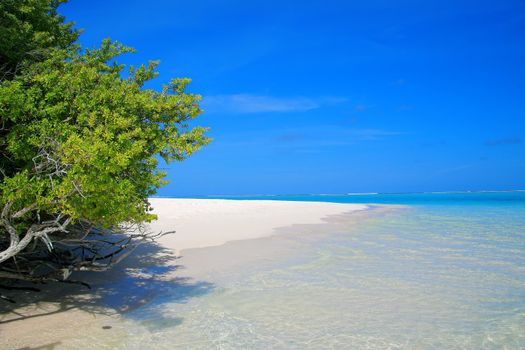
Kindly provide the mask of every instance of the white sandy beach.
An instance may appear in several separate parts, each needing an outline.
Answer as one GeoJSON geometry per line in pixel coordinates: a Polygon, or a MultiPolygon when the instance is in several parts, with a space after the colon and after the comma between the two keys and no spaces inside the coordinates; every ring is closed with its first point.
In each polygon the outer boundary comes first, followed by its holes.
{"type": "MultiPolygon", "coordinates": [[[[102,342],[110,335],[116,339],[126,334],[126,327],[121,321],[121,315],[131,308],[131,304],[140,305],[155,297],[156,289],[149,279],[145,285],[140,280],[129,282],[129,278],[136,272],[145,271],[159,264],[136,253],[126,258],[119,266],[108,272],[83,275],[94,288],[90,291],[74,286],[70,287],[59,284],[44,286],[43,292],[34,294],[29,298],[35,298],[36,302],[24,300],[16,310],[10,305],[0,305],[0,349],[11,349],[49,348],[58,349],[84,349],[86,344],[82,340],[83,335],[90,334],[91,341],[96,339],[102,342]],[[112,328],[111,333],[101,327],[109,324],[112,328]],[[128,280],[128,285],[118,283],[124,279],[128,280]]],[[[323,223],[328,217],[365,209],[366,205],[309,202],[293,202],[262,200],[249,201],[209,199],[180,199],[154,198],[150,201],[159,219],[149,225],[152,231],[176,231],[176,233],[164,236],[159,241],[160,249],[171,251],[173,257],[184,250],[222,245],[227,242],[260,238],[277,234],[277,229],[298,225],[323,223]]],[[[161,282],[164,289],[170,283],[179,283],[177,278],[186,276],[168,273],[161,282]]],[[[177,263],[167,258],[164,263],[167,271],[177,263]]],[[[235,252],[227,258],[236,260],[235,252]]],[[[192,260],[183,260],[183,265],[192,260]]],[[[159,255],[151,251],[150,256],[159,255]]],[[[190,272],[183,268],[183,274],[190,272]]],[[[208,263],[201,261],[200,265],[208,263]]]]}
{"type": "Polygon", "coordinates": [[[177,253],[187,249],[217,246],[232,241],[259,238],[272,235],[276,233],[275,229],[298,224],[316,224],[321,223],[329,216],[337,215],[367,208],[367,205],[314,202],[301,202],[266,200],[237,200],[153,198],[149,200],[154,209],[154,213],[158,215],[158,220],[150,224],[150,228],[154,231],[176,231],[176,233],[165,236],[158,242],[177,253]]]}

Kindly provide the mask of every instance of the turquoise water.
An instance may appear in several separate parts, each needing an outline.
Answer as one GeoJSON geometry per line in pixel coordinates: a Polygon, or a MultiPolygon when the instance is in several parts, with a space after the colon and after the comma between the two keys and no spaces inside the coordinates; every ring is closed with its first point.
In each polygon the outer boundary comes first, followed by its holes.
{"type": "Polygon", "coordinates": [[[501,191],[499,192],[454,192],[420,193],[364,194],[310,195],[250,195],[226,196],[200,197],[203,198],[214,198],[244,200],[252,200],[256,199],[267,200],[310,201],[324,202],[347,203],[366,203],[389,204],[420,205],[479,205],[483,206],[512,205],[523,206],[525,201],[525,191],[501,191]]]}
{"type": "Polygon", "coordinates": [[[181,261],[189,266],[203,260],[212,261],[213,267],[201,271],[196,279],[200,283],[207,283],[206,290],[184,298],[185,288],[168,286],[155,298],[143,306],[125,314],[126,337],[111,343],[112,348],[140,349],[146,346],[159,349],[185,348],[192,349],[525,349],[525,193],[501,193],[340,196],[288,196],[275,199],[362,203],[387,203],[408,205],[403,208],[389,209],[381,208],[337,218],[324,225],[305,225],[283,230],[282,234],[271,238],[233,243],[220,247],[195,250],[181,261]],[[239,252],[237,264],[224,264],[239,252]]]}

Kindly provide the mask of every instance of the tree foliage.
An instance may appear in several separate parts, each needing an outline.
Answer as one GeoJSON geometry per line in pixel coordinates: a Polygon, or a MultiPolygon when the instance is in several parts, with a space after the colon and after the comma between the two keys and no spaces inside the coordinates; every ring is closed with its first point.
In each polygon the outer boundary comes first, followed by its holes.
{"type": "Polygon", "coordinates": [[[72,30],[73,22],[65,23],[64,18],[57,13],[57,7],[68,0],[1,0],[0,5],[0,71],[4,76],[12,76],[24,65],[44,59],[49,51],[56,48],[65,49],[78,39],[79,31],[72,30]]]}
{"type": "Polygon", "coordinates": [[[36,281],[61,280],[74,270],[91,268],[100,269],[131,244],[134,239],[149,239],[152,235],[142,230],[142,223],[153,219],[147,199],[165,184],[164,173],[157,170],[158,156],[168,162],[185,159],[210,141],[202,127],[193,127],[190,122],[201,113],[198,103],[200,96],[185,92],[189,79],[174,79],[159,91],[144,88],[144,84],[157,76],[155,61],[136,67],[118,64],[119,55],[134,51],[118,43],[104,40],[99,48],[84,50],[73,42],[78,34],[56,12],[56,7],[61,1],[40,0],[2,1],[1,33],[11,34],[12,42],[0,40],[0,58],[5,66],[22,68],[0,82],[0,201],[0,277],[36,281]],[[125,238],[115,240],[100,237],[126,232],[125,238]],[[37,60],[30,52],[41,52],[37,60]]]}

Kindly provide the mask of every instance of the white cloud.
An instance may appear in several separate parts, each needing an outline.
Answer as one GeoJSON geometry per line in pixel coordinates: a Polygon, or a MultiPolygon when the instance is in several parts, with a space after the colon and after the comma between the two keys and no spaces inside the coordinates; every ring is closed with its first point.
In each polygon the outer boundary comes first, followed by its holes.
{"type": "Polygon", "coordinates": [[[302,127],[290,129],[266,130],[264,134],[254,131],[250,133],[245,132],[231,134],[221,140],[215,140],[214,145],[230,147],[267,147],[271,145],[289,149],[319,149],[325,147],[342,147],[354,145],[365,142],[372,142],[386,140],[392,137],[408,134],[406,132],[394,131],[382,129],[364,128],[349,128],[325,125],[311,127],[302,127]]]}
{"type": "Polygon", "coordinates": [[[277,97],[260,95],[244,94],[234,94],[232,95],[222,95],[204,96],[202,101],[201,106],[205,112],[233,113],[237,114],[248,113],[275,112],[302,112],[319,108],[325,105],[331,105],[341,103],[347,101],[347,98],[333,97],[312,98],[300,97],[277,97]]]}
{"type": "Polygon", "coordinates": [[[391,84],[395,86],[403,86],[407,84],[407,81],[405,79],[401,78],[399,79],[398,79],[392,82],[391,84]]]}
{"type": "Polygon", "coordinates": [[[351,129],[345,130],[351,138],[358,140],[365,140],[363,141],[372,140],[379,140],[389,136],[402,135],[406,133],[395,131],[386,130],[380,129],[361,129],[355,128],[357,129],[351,129]]]}
{"type": "Polygon", "coordinates": [[[365,104],[358,104],[355,106],[355,110],[358,112],[363,112],[369,109],[370,106],[369,106],[365,104]]]}

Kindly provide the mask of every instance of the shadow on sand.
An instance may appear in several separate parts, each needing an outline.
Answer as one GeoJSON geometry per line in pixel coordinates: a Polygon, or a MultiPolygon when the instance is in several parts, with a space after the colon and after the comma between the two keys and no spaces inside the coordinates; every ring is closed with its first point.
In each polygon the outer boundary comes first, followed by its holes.
{"type": "Polygon", "coordinates": [[[17,350],[51,350],[56,349],[54,348],[62,343],[58,342],[56,342],[36,347],[24,347],[17,350]]]}
{"type": "MultiPolygon", "coordinates": [[[[7,291],[2,293],[16,300],[15,304],[0,301],[0,325],[30,318],[35,318],[64,312],[69,310],[76,309],[94,314],[109,315],[120,315],[133,318],[139,312],[131,312],[144,306],[160,303],[184,303],[192,298],[207,294],[214,289],[214,285],[210,283],[201,281],[195,281],[185,277],[176,276],[174,272],[184,268],[177,264],[177,257],[170,251],[156,244],[143,244],[131,255],[107,272],[79,272],[73,275],[74,279],[88,283],[93,288],[90,290],[83,286],[58,283],[32,286],[39,288],[40,292],[7,291]]],[[[148,308],[150,319],[156,320],[152,327],[175,326],[183,321],[179,318],[165,319],[161,314],[162,307],[157,308],[148,308]],[[158,310],[158,318],[151,314],[151,309],[158,310]]],[[[54,344],[49,344],[49,348],[53,348],[54,344]]]]}

